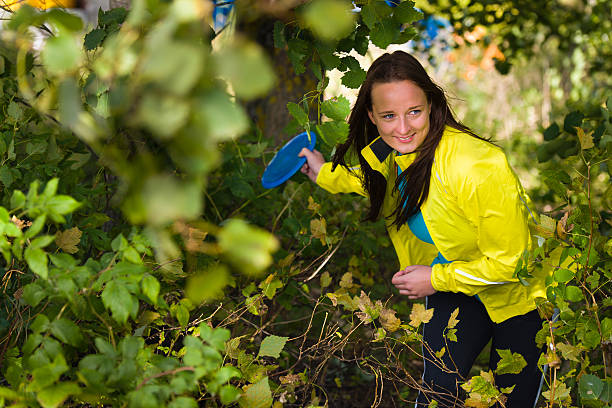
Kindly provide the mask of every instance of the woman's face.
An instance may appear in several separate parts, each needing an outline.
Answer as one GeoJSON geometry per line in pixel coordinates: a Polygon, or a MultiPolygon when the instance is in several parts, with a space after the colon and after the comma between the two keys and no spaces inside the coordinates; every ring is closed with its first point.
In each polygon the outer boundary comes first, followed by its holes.
{"type": "Polygon", "coordinates": [[[367,113],[376,127],[383,140],[396,151],[403,154],[413,152],[424,142],[429,130],[429,118],[430,108],[425,94],[422,89],[412,82],[407,80],[384,83],[375,83],[371,89],[372,110],[367,113]]]}

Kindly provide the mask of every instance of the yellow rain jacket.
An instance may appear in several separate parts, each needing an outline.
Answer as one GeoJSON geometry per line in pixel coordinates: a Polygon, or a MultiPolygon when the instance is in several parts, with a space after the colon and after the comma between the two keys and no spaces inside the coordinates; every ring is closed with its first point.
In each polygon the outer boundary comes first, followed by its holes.
{"type": "MultiPolygon", "coordinates": [[[[429,265],[439,252],[452,263],[433,265],[431,283],[436,291],[460,292],[469,295],[478,295],[493,322],[498,322],[535,310],[535,297],[545,297],[544,271],[529,280],[530,286],[524,286],[513,276],[517,262],[525,250],[531,248],[532,242],[527,219],[538,215],[528,207],[531,203],[501,150],[492,144],[451,128],[447,127],[436,150],[432,167],[429,194],[421,209],[424,221],[435,245],[420,241],[405,224],[399,230],[388,221],[387,229],[399,259],[400,269],[413,265],[429,265]]],[[[387,190],[382,209],[382,215],[387,218],[397,205],[397,195],[391,193],[397,176],[397,165],[404,171],[415,158],[414,154],[398,155],[379,137],[361,151],[362,155],[373,169],[381,173],[387,180],[387,190]]],[[[359,167],[353,168],[354,174],[341,166],[331,171],[332,163],[324,163],[315,182],[330,193],[356,193],[367,196],[361,184],[359,167]]]]}

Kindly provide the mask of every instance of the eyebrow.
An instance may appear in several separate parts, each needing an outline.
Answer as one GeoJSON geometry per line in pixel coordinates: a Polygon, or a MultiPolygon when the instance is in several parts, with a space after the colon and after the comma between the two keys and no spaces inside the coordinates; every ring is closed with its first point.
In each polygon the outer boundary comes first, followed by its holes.
{"type": "MultiPolygon", "coordinates": [[[[417,105],[409,107],[408,110],[413,110],[417,108],[421,108],[425,105],[422,104],[421,105],[417,105]]],[[[392,110],[384,110],[386,111],[381,111],[377,113],[379,114],[394,113],[394,111],[392,110]]]]}

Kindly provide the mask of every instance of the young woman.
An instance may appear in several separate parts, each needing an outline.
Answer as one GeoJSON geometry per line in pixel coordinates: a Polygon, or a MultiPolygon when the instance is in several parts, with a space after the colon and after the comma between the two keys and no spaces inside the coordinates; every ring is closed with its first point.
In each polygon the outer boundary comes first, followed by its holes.
{"type": "Polygon", "coordinates": [[[506,408],[527,408],[535,405],[542,376],[537,364],[540,353],[534,339],[542,324],[534,301],[536,297],[545,297],[543,276],[536,277],[525,287],[513,275],[520,256],[532,245],[527,219],[533,216],[528,206],[529,200],[501,150],[490,142],[478,136],[454,118],[442,89],[434,83],[417,60],[405,52],[398,51],[379,57],[370,67],[349,119],[350,130],[347,142],[338,146],[332,162],[327,164],[320,152],[304,149],[300,154],[308,159],[301,171],[330,193],[354,192],[369,198],[370,206],[365,219],[374,220],[382,216],[387,222],[387,229],[399,259],[400,269],[391,279],[394,286],[411,300],[425,297],[426,307],[435,309],[432,320],[423,326],[424,381],[415,406],[427,407],[434,398],[442,408],[460,405],[459,385],[466,380],[475,359],[491,339],[490,369],[495,370],[500,357],[496,350],[510,350],[523,356],[528,364],[519,374],[496,375],[495,382],[498,387],[515,386],[506,403],[506,408]],[[451,315],[458,308],[457,342],[445,339],[445,331],[451,315]],[[359,165],[350,168],[349,157],[358,157],[359,165]],[[433,353],[445,348],[441,363],[433,353]]]}

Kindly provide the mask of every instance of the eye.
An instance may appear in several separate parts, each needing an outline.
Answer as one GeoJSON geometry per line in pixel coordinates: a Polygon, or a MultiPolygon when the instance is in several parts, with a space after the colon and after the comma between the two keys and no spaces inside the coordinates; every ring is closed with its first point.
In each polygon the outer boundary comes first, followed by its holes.
{"type": "Polygon", "coordinates": [[[390,113],[389,113],[382,115],[382,118],[385,119],[392,119],[394,116],[394,114],[390,113]]]}
{"type": "Polygon", "coordinates": [[[414,116],[415,116],[421,113],[421,110],[420,109],[416,109],[411,111],[410,110],[409,115],[414,116]]]}

